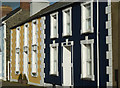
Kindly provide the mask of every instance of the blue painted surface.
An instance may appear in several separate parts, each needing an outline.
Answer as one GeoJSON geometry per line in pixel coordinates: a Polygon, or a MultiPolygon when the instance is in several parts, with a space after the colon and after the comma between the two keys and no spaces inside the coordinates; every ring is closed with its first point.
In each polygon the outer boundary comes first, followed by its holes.
{"type": "MultiPolygon", "coordinates": [[[[45,53],[45,82],[48,83],[58,85],[62,85],[63,81],[63,77],[62,79],[63,74],[62,65],[61,67],[62,59],[62,48],[61,43],[66,41],[67,38],[70,41],[74,41],[73,52],[73,58],[74,76],[74,86],[84,86],[88,87],[89,86],[93,87],[97,86],[97,4],[98,3],[94,2],[94,6],[93,11],[94,13],[93,18],[94,22],[93,20],[94,33],[86,34],[81,34],[80,29],[81,31],[81,10],[80,3],[75,3],[69,6],[66,6],[68,7],[72,6],[72,36],[70,37],[62,37],[63,27],[63,19],[62,10],[66,8],[66,7],[57,10],[59,12],[58,17],[58,30],[59,38],[55,39],[55,42],[58,43],[59,43],[59,49],[58,53],[59,53],[58,57],[59,76],[53,76],[49,75],[50,67],[50,49],[49,45],[52,44],[53,39],[50,39],[50,13],[45,15],[46,17],[46,22],[45,20],[46,28],[45,32],[46,36],[45,43],[46,44],[45,53]],[[89,39],[94,39],[94,67],[95,81],[86,80],[82,80],[81,77],[81,49],[80,40],[85,40],[85,36],[88,36],[89,39]]],[[[100,85],[101,87],[106,86],[106,81],[108,80],[108,76],[106,74],[106,65],[107,67],[106,52],[107,48],[106,41],[107,30],[105,28],[105,24],[107,16],[105,13],[105,8],[107,4],[106,2],[102,3],[103,2],[99,2],[99,12],[100,26],[99,28],[100,32],[99,36],[100,46],[100,85]]]]}
{"type": "Polygon", "coordinates": [[[2,59],[1,57],[0,62],[2,62],[2,64],[0,64],[1,68],[2,67],[2,74],[1,72],[0,77],[4,77],[4,26],[2,26],[4,25],[0,26],[0,46],[1,50],[0,55],[2,55],[2,59]],[[1,66],[1,65],[2,65],[2,66],[1,66]]]}
{"type": "Polygon", "coordinates": [[[100,41],[100,85],[106,86],[105,85],[107,84],[104,82],[108,81],[108,75],[104,74],[106,73],[106,66],[108,66],[108,60],[106,58],[106,54],[105,54],[107,50],[108,52],[108,46],[106,44],[106,36],[108,35],[108,31],[105,26],[105,21],[108,20],[107,17],[108,19],[107,15],[103,14],[105,13],[105,8],[107,4],[108,3],[102,3],[101,1],[100,6],[100,22],[99,20],[100,24],[100,28],[99,26],[100,30],[100,39],[99,37],[100,41]]]}

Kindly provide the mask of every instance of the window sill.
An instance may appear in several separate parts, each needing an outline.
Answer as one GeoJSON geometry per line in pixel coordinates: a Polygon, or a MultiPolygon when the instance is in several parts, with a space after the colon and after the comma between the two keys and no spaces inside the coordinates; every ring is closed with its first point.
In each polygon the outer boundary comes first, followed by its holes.
{"type": "Polygon", "coordinates": [[[81,32],[81,34],[85,34],[94,33],[93,31],[88,31],[84,32],[81,32]]]}
{"type": "Polygon", "coordinates": [[[60,76],[58,75],[59,73],[58,72],[53,74],[53,73],[50,72],[49,75],[54,76],[60,76]]]}
{"type": "Polygon", "coordinates": [[[81,30],[81,34],[85,34],[94,33],[93,27],[91,30],[85,31],[81,30]]]}
{"type": "Polygon", "coordinates": [[[32,77],[37,78],[37,72],[36,74],[35,72],[33,76],[33,72],[32,75],[31,73],[32,77]]]}
{"type": "Polygon", "coordinates": [[[54,39],[58,38],[58,34],[57,36],[50,36],[50,39],[54,39]]]}
{"type": "Polygon", "coordinates": [[[21,73],[19,71],[15,71],[15,74],[18,75],[21,73]]]}
{"type": "Polygon", "coordinates": [[[94,81],[95,81],[94,75],[92,76],[90,76],[82,77],[82,75],[81,75],[81,79],[85,80],[94,81]]]}
{"type": "Polygon", "coordinates": [[[68,37],[72,36],[72,32],[71,34],[62,34],[62,37],[68,37]]]}
{"type": "Polygon", "coordinates": [[[27,54],[28,50],[28,46],[24,46],[23,49],[24,47],[24,52],[26,52],[27,54]]]}

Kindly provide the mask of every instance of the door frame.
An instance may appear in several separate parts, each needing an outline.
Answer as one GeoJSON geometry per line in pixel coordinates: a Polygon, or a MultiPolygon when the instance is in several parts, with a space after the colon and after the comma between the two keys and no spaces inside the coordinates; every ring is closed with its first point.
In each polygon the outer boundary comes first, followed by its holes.
{"type": "Polygon", "coordinates": [[[10,75],[11,69],[11,63],[12,62],[8,61],[8,81],[10,81],[11,73],[10,75]]]}
{"type": "MultiPolygon", "coordinates": [[[[0,63],[1,67],[0,73],[2,74],[3,73],[2,66],[2,52],[0,52],[0,59],[1,65],[0,63]]],[[[2,79],[2,75],[1,74],[0,79],[2,79]]]]}
{"type": "MultiPolygon", "coordinates": [[[[62,49],[61,51],[62,51],[62,62],[61,62],[61,65],[63,69],[63,47],[65,47],[65,46],[71,46],[71,86],[74,86],[74,67],[73,67],[73,45],[74,45],[74,42],[73,41],[68,41],[68,39],[66,39],[66,42],[63,42],[61,43],[62,49]]],[[[62,73],[62,81],[63,81],[63,73],[62,73]]],[[[65,86],[63,85],[63,82],[62,82],[62,86],[65,86]]],[[[63,71],[62,72],[63,72],[63,71]]]]}

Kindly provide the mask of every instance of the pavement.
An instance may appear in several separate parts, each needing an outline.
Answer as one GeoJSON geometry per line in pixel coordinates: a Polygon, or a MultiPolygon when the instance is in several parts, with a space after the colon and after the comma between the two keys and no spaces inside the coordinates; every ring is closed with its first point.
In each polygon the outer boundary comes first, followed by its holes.
{"type": "Polygon", "coordinates": [[[22,84],[15,82],[3,81],[0,80],[0,88],[45,88],[43,87],[35,86],[27,84],[22,84]]]}

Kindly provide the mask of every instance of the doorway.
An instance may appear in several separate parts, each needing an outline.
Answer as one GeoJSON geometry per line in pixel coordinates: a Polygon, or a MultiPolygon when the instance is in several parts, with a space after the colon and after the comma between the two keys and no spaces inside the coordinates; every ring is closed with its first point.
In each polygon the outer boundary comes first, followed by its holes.
{"type": "Polygon", "coordinates": [[[0,51],[0,79],[2,79],[2,66],[3,68],[2,63],[2,53],[0,51]]]}
{"type": "Polygon", "coordinates": [[[72,61],[72,46],[71,45],[65,46],[67,45],[63,46],[63,65],[62,63],[63,67],[63,86],[71,86],[72,84],[72,71],[73,73],[72,69],[72,65],[71,67],[72,61]]]}

